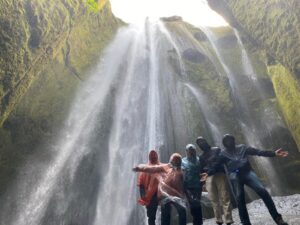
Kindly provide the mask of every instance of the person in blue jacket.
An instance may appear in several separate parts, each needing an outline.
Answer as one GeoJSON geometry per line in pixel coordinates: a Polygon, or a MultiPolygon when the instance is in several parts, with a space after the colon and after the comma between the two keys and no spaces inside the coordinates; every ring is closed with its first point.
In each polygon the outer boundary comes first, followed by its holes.
{"type": "Polygon", "coordinates": [[[184,174],[184,188],[187,199],[189,203],[190,209],[191,214],[193,218],[193,225],[201,225],[203,224],[202,213],[201,203],[202,187],[200,180],[201,169],[200,160],[199,156],[197,156],[196,151],[196,147],[192,144],[188,144],[186,147],[186,155],[187,156],[182,159],[182,167],[184,174]]]}
{"type": "Polygon", "coordinates": [[[229,178],[232,185],[237,203],[240,218],[242,225],[251,225],[251,224],[246,206],[245,197],[244,185],[246,185],[252,189],[261,197],[269,211],[274,221],[279,225],[289,225],[283,221],[282,216],[278,212],[272,199],[270,195],[261,182],[256,174],[253,170],[248,159],[248,156],[251,155],[269,157],[284,157],[288,156],[288,152],[281,149],[278,149],[274,151],[266,151],[257,149],[247,146],[243,144],[239,145],[235,145],[235,139],[233,135],[225,134],[222,141],[225,148],[226,149],[222,150],[216,163],[211,168],[208,172],[204,174],[202,179],[205,180],[208,176],[212,175],[216,172],[216,168],[221,165],[225,165],[225,168],[227,168],[229,178]]]}

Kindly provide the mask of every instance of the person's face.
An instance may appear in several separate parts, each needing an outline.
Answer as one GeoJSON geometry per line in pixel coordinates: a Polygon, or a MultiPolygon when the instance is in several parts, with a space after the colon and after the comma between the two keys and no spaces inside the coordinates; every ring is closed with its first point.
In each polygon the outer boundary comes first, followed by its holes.
{"type": "Polygon", "coordinates": [[[208,150],[210,147],[205,139],[201,139],[197,140],[197,143],[199,147],[203,150],[208,150]]]}
{"type": "Polygon", "coordinates": [[[180,167],[181,165],[181,159],[177,157],[174,157],[171,162],[172,165],[176,167],[180,167]]]}
{"type": "Polygon", "coordinates": [[[188,158],[192,158],[196,157],[196,151],[193,149],[189,149],[191,150],[187,150],[186,153],[188,158]]]}
{"type": "Polygon", "coordinates": [[[233,138],[229,138],[225,139],[224,143],[223,143],[226,148],[229,149],[234,149],[235,147],[235,139],[233,138]]]}
{"type": "Polygon", "coordinates": [[[158,162],[158,156],[156,152],[155,151],[151,151],[149,155],[149,160],[151,164],[154,164],[158,162]]]}

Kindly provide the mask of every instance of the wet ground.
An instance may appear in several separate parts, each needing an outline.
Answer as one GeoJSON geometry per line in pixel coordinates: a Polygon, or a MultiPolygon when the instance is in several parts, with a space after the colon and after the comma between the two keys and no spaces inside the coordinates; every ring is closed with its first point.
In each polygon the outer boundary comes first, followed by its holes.
{"type": "MultiPolygon", "coordinates": [[[[278,210],[282,215],[285,221],[290,225],[300,225],[300,194],[295,195],[280,197],[272,197],[278,210]]],[[[269,213],[262,200],[256,200],[247,205],[248,210],[250,218],[252,225],[275,225],[275,223],[272,219],[269,213]]],[[[239,225],[240,223],[237,210],[235,208],[233,212],[234,221],[235,221],[234,225],[239,225]]],[[[213,219],[208,219],[204,221],[204,225],[216,225],[215,220],[213,219]]],[[[191,223],[187,225],[192,225],[191,223]]]]}

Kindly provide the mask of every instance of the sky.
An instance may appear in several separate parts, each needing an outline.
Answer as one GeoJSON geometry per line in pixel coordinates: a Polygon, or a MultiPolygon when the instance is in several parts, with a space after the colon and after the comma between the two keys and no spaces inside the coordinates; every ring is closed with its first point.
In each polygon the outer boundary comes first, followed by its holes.
{"type": "Polygon", "coordinates": [[[177,15],[182,17],[185,21],[190,23],[196,26],[226,26],[227,24],[224,19],[212,10],[210,9],[205,0],[110,0],[112,8],[114,15],[126,22],[135,24],[142,23],[147,16],[151,18],[155,18],[172,16],[177,15]]]}

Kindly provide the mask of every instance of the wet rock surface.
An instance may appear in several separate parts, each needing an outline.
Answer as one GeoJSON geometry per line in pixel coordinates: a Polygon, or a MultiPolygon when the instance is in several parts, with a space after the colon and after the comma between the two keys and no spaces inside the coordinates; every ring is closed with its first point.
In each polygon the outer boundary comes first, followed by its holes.
{"type": "MultiPolygon", "coordinates": [[[[300,225],[300,194],[295,194],[295,195],[279,197],[273,197],[274,201],[279,213],[282,214],[284,220],[290,225],[300,225]]],[[[272,219],[269,213],[262,200],[260,199],[252,202],[247,205],[248,210],[250,218],[252,225],[273,225],[276,223],[272,219]]],[[[234,225],[239,225],[240,222],[237,209],[234,209],[233,212],[234,221],[235,221],[234,225]]],[[[204,221],[204,225],[214,225],[216,224],[214,219],[208,219],[204,221]]]]}

